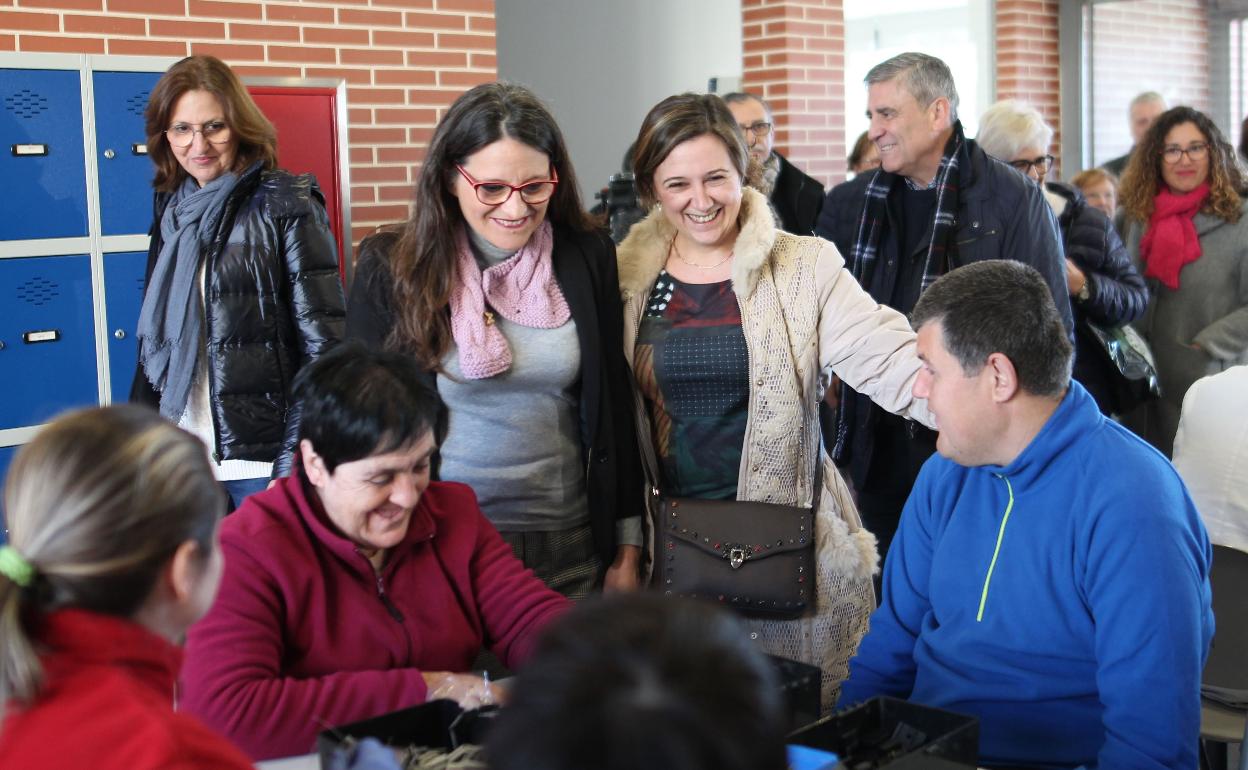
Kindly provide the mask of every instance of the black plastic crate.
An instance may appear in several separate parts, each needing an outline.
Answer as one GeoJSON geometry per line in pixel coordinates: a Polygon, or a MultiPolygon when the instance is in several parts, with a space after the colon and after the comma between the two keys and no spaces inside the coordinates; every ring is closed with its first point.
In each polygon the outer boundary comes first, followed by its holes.
{"type": "Polygon", "coordinates": [[[782,694],[788,710],[788,729],[793,730],[809,724],[819,719],[821,711],[821,670],[816,666],[776,656],[768,655],[774,665],[779,679],[782,694]]]}
{"type": "MultiPolygon", "coordinates": [[[[328,768],[330,755],[346,737],[357,739],[373,737],[388,745],[397,746],[417,745],[448,750],[465,743],[482,744],[498,708],[491,707],[465,712],[452,700],[438,700],[322,731],[318,736],[317,746],[322,768],[328,768]]],[[[819,667],[774,656],[768,656],[775,668],[788,714],[790,729],[809,724],[819,718],[821,673],[819,667]]]]}
{"type": "Polygon", "coordinates": [[[790,734],[788,742],[836,753],[845,767],[854,770],[947,770],[977,767],[978,747],[978,718],[893,698],[880,696],[826,718],[790,734]]]}
{"type": "Polygon", "coordinates": [[[332,754],[346,738],[361,739],[372,736],[385,744],[398,747],[414,745],[449,751],[463,744],[482,745],[499,708],[491,706],[476,710],[463,711],[454,700],[435,700],[424,704],[322,731],[318,736],[317,747],[322,770],[329,768],[332,754]]]}

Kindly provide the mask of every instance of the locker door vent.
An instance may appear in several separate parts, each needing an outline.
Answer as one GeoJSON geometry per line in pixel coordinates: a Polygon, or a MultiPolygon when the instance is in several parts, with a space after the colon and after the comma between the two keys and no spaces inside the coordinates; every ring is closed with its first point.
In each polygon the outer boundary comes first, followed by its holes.
{"type": "Polygon", "coordinates": [[[56,282],[39,277],[33,277],[22,284],[17,288],[16,295],[18,299],[37,306],[42,306],[58,296],[60,287],[56,282]]]}
{"type": "Polygon", "coordinates": [[[141,276],[136,279],[137,288],[141,298],[145,289],[145,279],[141,276]]]}
{"type": "Polygon", "coordinates": [[[19,117],[28,118],[33,118],[48,110],[48,98],[28,89],[23,89],[4,98],[5,107],[19,117]]]}
{"type": "Polygon", "coordinates": [[[144,116],[145,110],[149,100],[150,91],[144,90],[127,99],[125,103],[127,111],[140,117],[144,116]]]}

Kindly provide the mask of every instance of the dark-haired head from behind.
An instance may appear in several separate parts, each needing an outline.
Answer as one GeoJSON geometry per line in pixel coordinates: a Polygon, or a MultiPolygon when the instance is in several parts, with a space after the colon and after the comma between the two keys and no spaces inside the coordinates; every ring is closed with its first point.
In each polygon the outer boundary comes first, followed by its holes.
{"type": "Polygon", "coordinates": [[[491,770],[782,770],[786,767],[784,708],[771,664],[750,641],[739,620],[717,606],[651,594],[614,595],[582,603],[547,631],[534,655],[516,679],[508,702],[486,744],[491,770]]]}
{"type": "Polygon", "coordinates": [[[1011,361],[1017,373],[1019,387],[1033,395],[1060,398],[1070,384],[1072,347],[1047,285],[1038,271],[1026,264],[1010,260],[989,260],[960,267],[941,277],[921,296],[912,313],[911,322],[916,330],[931,322],[940,323],[945,346],[969,377],[980,371],[993,353],[1002,353],[1011,361]]]}
{"type": "Polygon", "coordinates": [[[293,397],[302,405],[299,440],[308,440],[331,474],[338,465],[397,450],[413,445],[429,431],[433,431],[435,441],[439,446],[446,433],[446,409],[438,393],[425,383],[426,376],[411,355],[371,350],[356,342],[345,342],[307,365],[296,378],[293,397]]]}

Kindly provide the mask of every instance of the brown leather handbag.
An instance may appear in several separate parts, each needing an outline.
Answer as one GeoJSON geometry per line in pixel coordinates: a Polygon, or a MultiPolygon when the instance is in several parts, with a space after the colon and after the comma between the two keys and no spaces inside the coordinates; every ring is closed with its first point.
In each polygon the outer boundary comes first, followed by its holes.
{"type": "Polygon", "coordinates": [[[656,529],[655,586],[668,594],[709,599],[730,606],[747,615],[782,619],[798,617],[815,604],[813,516],[810,509],[758,502],[675,498],[662,500],[656,529]]]}

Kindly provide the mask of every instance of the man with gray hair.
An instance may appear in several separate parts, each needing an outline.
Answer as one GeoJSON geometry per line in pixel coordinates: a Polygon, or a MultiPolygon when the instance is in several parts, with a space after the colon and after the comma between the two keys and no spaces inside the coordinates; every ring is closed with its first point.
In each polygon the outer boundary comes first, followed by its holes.
{"type": "Polygon", "coordinates": [[[840,706],[885,694],[976,716],[980,719],[980,765],[1058,768],[1193,768],[1197,765],[1201,674],[1214,629],[1209,578],[1212,549],[1196,508],[1173,466],[1144,441],[1103,415],[1083,387],[1070,379],[1072,348],[1044,280],[1028,265],[1001,260],[968,265],[944,275],[919,299],[913,315],[923,367],[913,386],[914,396],[926,399],[939,427],[938,455],[926,461],[908,501],[885,570],[882,598],[841,691],[840,706]]]}
{"type": "Polygon", "coordinates": [[[824,187],[818,181],[799,170],[774,148],[776,129],[775,121],[771,108],[762,98],[748,92],[731,92],[722,97],[743,132],[752,158],[762,167],[762,177],[758,182],[760,191],[768,197],[784,231],[797,235],[812,235],[824,200],[824,187]]]}
{"type": "Polygon", "coordinates": [[[1128,152],[1105,163],[1102,167],[1120,178],[1134,150],[1152,124],[1168,107],[1166,100],[1161,94],[1154,91],[1148,91],[1138,94],[1129,104],[1129,123],[1133,144],[1128,152]]]}
{"type": "MultiPolygon", "coordinates": [[[[923,53],[903,53],[873,67],[867,75],[869,135],[880,151],[881,168],[833,189],[825,203],[815,232],[835,243],[847,259],[858,282],[880,303],[909,314],[921,295],[940,275],[962,264],[1007,258],[1032,265],[1045,277],[1067,332],[1073,330],[1064,258],[1055,219],[1039,187],[965,138],[958,116],[958,97],[952,74],[943,61],[923,53]]],[[[888,414],[855,392],[843,388],[834,435],[824,438],[838,464],[849,466],[864,524],[879,539],[881,553],[886,553],[904,503],[921,466],[936,448],[935,433],[888,414]]]]}

